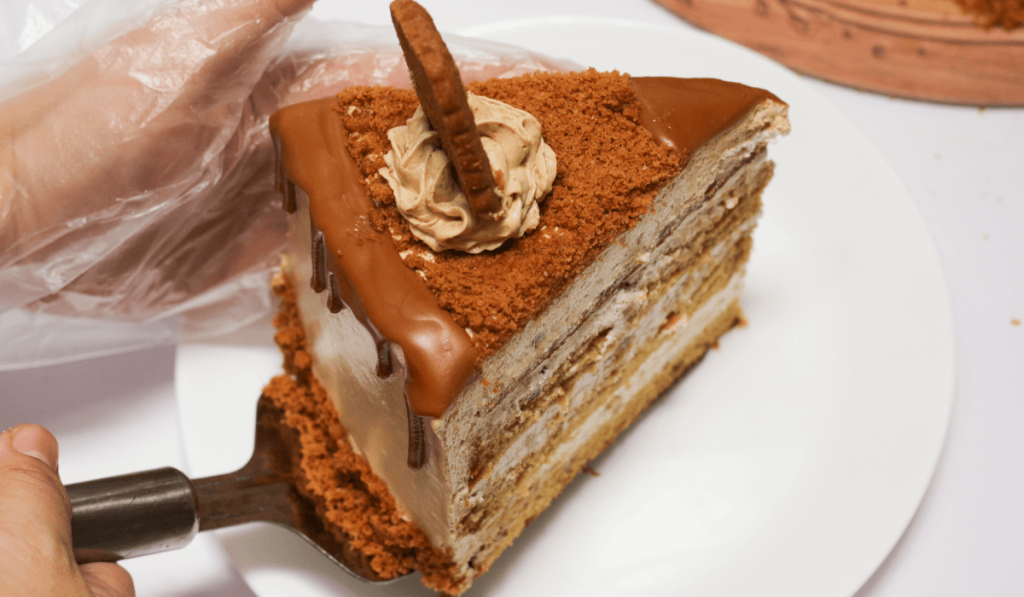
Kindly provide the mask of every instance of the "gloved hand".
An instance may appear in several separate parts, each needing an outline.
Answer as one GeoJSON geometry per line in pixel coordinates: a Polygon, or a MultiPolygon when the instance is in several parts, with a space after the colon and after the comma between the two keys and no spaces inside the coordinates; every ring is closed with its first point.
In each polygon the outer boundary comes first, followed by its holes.
{"type": "MultiPolygon", "coordinates": [[[[0,104],[0,289],[0,311],[24,305],[54,313],[144,321],[172,312],[229,280],[260,270],[265,271],[283,227],[267,203],[249,201],[242,191],[254,176],[263,180],[270,157],[259,138],[260,119],[251,102],[251,92],[286,41],[297,17],[314,0],[186,0],[162,12],[146,25],[111,41],[55,79],[0,104]]],[[[199,300],[216,303],[217,295],[199,300]]]]}
{"type": "MultiPolygon", "coordinates": [[[[270,310],[269,276],[283,247],[286,223],[274,185],[274,150],[266,128],[269,115],[284,105],[324,96],[355,84],[409,86],[408,73],[392,31],[350,25],[305,27],[302,43],[284,44],[298,16],[313,0],[182,0],[144,26],[108,43],[57,78],[0,103],[0,314],[15,307],[61,315],[141,322],[182,314],[185,337],[228,330],[270,310]]],[[[564,67],[527,52],[487,43],[454,41],[450,46],[466,81],[564,67]]]]}
{"type": "Polygon", "coordinates": [[[23,597],[51,597],[56,595],[71,597],[131,597],[135,595],[132,579],[125,569],[112,563],[75,564],[71,545],[71,513],[67,493],[58,476],[58,445],[54,437],[44,428],[37,425],[19,425],[0,435],[0,594],[23,597]]]}

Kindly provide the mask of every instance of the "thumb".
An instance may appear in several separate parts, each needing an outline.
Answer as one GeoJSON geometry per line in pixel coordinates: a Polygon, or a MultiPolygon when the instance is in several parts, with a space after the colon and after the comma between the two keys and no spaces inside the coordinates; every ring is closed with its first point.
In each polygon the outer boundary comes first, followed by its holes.
{"type": "Polygon", "coordinates": [[[121,578],[114,581],[108,571],[101,575],[104,584],[95,584],[96,592],[84,576],[73,558],[70,524],[71,514],[69,499],[57,473],[58,445],[52,433],[37,425],[19,425],[0,435],[0,595],[16,595],[30,597],[58,595],[77,596],[129,597],[134,595],[130,577],[120,566],[121,578]]]}

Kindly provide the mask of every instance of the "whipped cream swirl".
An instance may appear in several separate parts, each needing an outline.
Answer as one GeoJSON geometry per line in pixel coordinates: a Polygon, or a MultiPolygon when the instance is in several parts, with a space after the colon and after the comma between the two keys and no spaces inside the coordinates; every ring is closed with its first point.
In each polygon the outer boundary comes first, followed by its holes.
{"type": "Polygon", "coordinates": [[[379,170],[394,192],[398,208],[410,225],[412,234],[436,251],[452,249],[473,253],[496,249],[507,239],[520,237],[537,227],[539,220],[539,202],[551,189],[557,172],[555,152],[542,140],[540,123],[529,113],[492,99],[468,93],[468,100],[497,184],[496,190],[502,205],[499,219],[494,221],[474,216],[467,199],[458,184],[448,159],[421,106],[404,126],[393,127],[387,134],[393,148],[383,157],[388,167],[379,170]]]}

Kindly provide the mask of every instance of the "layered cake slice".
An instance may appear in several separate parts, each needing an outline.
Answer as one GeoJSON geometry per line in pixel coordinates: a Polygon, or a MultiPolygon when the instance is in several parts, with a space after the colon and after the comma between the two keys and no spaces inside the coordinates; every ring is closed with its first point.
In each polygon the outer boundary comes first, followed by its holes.
{"type": "MultiPolygon", "coordinates": [[[[788,129],[785,104],[766,91],[711,79],[640,78],[588,71],[564,74],[541,73],[468,85],[469,99],[492,179],[478,196],[466,191],[481,168],[463,164],[469,179],[435,154],[473,153],[462,146],[445,151],[441,136],[457,137],[459,123],[445,122],[449,90],[434,99],[441,115],[426,119],[416,92],[389,88],[351,88],[336,96],[283,109],[272,117],[286,207],[291,214],[290,249],[284,257],[279,339],[289,372],[266,389],[302,432],[308,491],[321,506],[326,523],[362,550],[382,578],[420,568],[428,585],[451,594],[463,591],[592,459],[742,318],[739,300],[762,191],[773,174],[765,144],[788,129]],[[513,111],[493,117],[491,101],[513,111]],[[552,172],[545,171],[545,148],[553,151],[552,172]]],[[[424,68],[411,63],[419,96],[433,75],[428,52],[424,68]]]]}

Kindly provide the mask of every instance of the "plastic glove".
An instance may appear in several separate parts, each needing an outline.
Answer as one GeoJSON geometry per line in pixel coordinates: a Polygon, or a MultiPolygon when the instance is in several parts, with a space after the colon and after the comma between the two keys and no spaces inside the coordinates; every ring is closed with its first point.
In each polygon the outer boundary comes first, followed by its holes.
{"type": "Polygon", "coordinates": [[[0,435],[0,595],[17,595],[23,597],[48,597],[58,595],[72,597],[131,597],[135,595],[132,579],[126,570],[114,563],[75,564],[71,545],[71,513],[67,493],[58,476],[58,446],[54,436],[38,425],[19,425],[0,435]]]}
{"type": "MultiPolygon", "coordinates": [[[[302,23],[288,47],[281,49],[292,22],[284,15],[309,3],[296,1],[280,9],[268,0],[226,0],[219,2],[185,2],[105,46],[55,80],[0,104],[0,311],[16,307],[53,314],[147,323],[183,313],[185,336],[227,331],[269,311],[268,279],[283,246],[286,223],[274,186],[273,150],[267,131],[268,115],[285,105],[326,95],[352,84],[408,85],[408,75],[392,30],[340,24],[302,23]]],[[[467,81],[565,66],[529,53],[496,44],[452,39],[449,43],[467,81]]]]}
{"type": "Polygon", "coordinates": [[[252,145],[246,139],[253,117],[248,95],[284,42],[293,25],[291,16],[310,5],[313,0],[194,0],[167,9],[146,25],[110,42],[54,80],[0,104],[0,300],[0,311],[24,305],[63,314],[110,317],[140,321],[161,315],[229,279],[244,275],[253,263],[234,254],[232,243],[242,233],[260,236],[259,209],[232,203],[231,179],[245,163],[252,145]]]}

